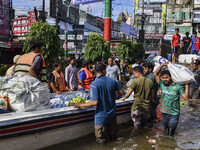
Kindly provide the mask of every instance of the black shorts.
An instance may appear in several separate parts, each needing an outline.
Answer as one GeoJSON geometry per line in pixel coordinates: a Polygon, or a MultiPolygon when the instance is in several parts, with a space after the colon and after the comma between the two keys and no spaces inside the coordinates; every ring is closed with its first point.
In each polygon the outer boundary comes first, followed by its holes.
{"type": "Polygon", "coordinates": [[[177,47],[173,46],[172,53],[172,54],[177,53],[178,53],[179,49],[179,47],[177,47]]]}

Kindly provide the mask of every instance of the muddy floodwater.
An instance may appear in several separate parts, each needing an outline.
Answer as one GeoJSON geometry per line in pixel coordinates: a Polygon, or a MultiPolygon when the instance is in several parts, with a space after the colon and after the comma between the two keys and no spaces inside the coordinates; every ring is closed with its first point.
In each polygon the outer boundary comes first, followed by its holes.
{"type": "Polygon", "coordinates": [[[115,142],[109,142],[104,145],[100,145],[95,142],[94,134],[89,135],[85,137],[68,142],[52,146],[44,149],[45,150],[173,150],[192,149],[196,149],[200,150],[200,100],[194,100],[190,101],[184,101],[187,103],[182,103],[181,108],[181,114],[177,130],[176,129],[176,134],[173,138],[166,135],[163,129],[162,122],[154,123],[153,127],[144,129],[134,134],[131,134],[133,128],[132,121],[118,126],[118,140],[115,142]],[[149,139],[153,139],[151,143],[148,143],[149,139]]]}

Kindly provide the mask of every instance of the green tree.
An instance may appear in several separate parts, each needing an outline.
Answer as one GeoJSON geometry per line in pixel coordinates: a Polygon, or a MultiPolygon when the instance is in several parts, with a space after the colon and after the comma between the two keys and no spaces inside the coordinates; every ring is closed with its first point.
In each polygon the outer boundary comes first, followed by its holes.
{"type": "Polygon", "coordinates": [[[132,42],[126,41],[121,41],[121,42],[117,48],[116,50],[116,54],[120,60],[124,59],[128,59],[134,57],[134,52],[133,47],[131,43],[132,42]]]}
{"type": "Polygon", "coordinates": [[[132,45],[130,41],[122,41],[119,45],[116,50],[116,53],[118,57],[120,60],[125,59],[136,59],[141,58],[141,60],[144,54],[144,51],[143,44],[137,43],[133,45],[132,45]]]}
{"type": "Polygon", "coordinates": [[[106,41],[105,43],[103,38],[100,34],[92,33],[91,33],[87,39],[87,43],[85,52],[84,57],[85,60],[89,60],[90,59],[95,62],[97,61],[101,61],[102,59],[102,55],[104,58],[108,57],[109,53],[109,52],[106,45],[107,45],[107,43],[106,41]]]}
{"type": "Polygon", "coordinates": [[[42,48],[42,54],[44,57],[47,69],[47,71],[50,71],[54,62],[59,61],[59,56],[63,56],[63,48],[61,47],[60,40],[58,36],[55,28],[46,23],[41,22],[37,22],[33,24],[30,29],[30,33],[27,36],[24,45],[23,52],[28,53],[32,50],[29,49],[29,42],[32,40],[38,39],[42,41],[44,44],[42,48]]]}
{"type": "Polygon", "coordinates": [[[142,59],[145,53],[144,47],[142,43],[137,43],[133,45],[133,49],[134,53],[133,59],[138,59],[138,58],[142,59]]]}

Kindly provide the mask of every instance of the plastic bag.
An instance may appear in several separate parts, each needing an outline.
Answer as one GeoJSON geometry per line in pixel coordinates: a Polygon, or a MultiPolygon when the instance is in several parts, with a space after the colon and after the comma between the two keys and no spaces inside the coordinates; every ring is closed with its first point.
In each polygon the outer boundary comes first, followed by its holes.
{"type": "Polygon", "coordinates": [[[164,69],[168,69],[172,76],[172,80],[177,83],[180,84],[187,84],[192,82],[195,81],[194,76],[194,74],[186,67],[181,65],[175,64],[173,64],[167,60],[167,59],[160,56],[157,56],[154,60],[155,64],[154,71],[153,69],[154,73],[158,67],[164,62],[169,62],[169,65],[168,63],[167,68],[162,68],[161,72],[164,69]]]}
{"type": "Polygon", "coordinates": [[[0,98],[0,109],[7,110],[7,101],[4,100],[4,98],[0,98]]]}
{"type": "Polygon", "coordinates": [[[200,56],[193,54],[183,54],[179,55],[179,62],[181,63],[185,63],[190,64],[192,60],[192,58],[195,60],[200,58],[200,56]]]}
{"type": "Polygon", "coordinates": [[[9,97],[10,101],[10,107],[11,111],[21,112],[25,111],[29,111],[45,109],[50,108],[50,102],[49,104],[50,96],[50,92],[48,88],[41,82],[35,78],[34,78],[30,76],[18,75],[14,75],[16,76],[12,76],[0,77],[0,95],[3,97],[9,97]]]}

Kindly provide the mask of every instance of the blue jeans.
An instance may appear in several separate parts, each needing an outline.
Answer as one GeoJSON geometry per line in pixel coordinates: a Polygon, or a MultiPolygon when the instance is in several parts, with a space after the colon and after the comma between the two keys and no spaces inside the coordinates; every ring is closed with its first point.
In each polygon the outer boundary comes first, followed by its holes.
{"type": "Polygon", "coordinates": [[[191,50],[191,54],[195,54],[198,55],[199,51],[195,50],[191,50]]]}
{"type": "Polygon", "coordinates": [[[179,119],[179,115],[171,115],[163,113],[162,112],[163,122],[164,126],[168,133],[168,135],[173,136],[177,127],[179,119]]]}

